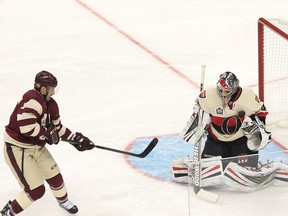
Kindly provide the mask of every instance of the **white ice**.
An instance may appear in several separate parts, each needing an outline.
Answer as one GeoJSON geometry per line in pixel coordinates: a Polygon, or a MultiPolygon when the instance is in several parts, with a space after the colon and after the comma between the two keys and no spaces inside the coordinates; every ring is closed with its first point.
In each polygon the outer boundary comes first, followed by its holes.
{"type": "MultiPolygon", "coordinates": [[[[207,64],[205,85],[214,84],[220,73],[230,70],[237,74],[242,85],[257,85],[257,21],[259,17],[271,18],[287,18],[288,0],[121,0],[24,0],[0,0],[0,103],[0,130],[1,134],[17,101],[24,92],[32,88],[35,74],[44,69],[56,74],[61,88],[55,98],[59,105],[63,124],[75,131],[79,131],[91,138],[96,144],[124,150],[137,137],[150,137],[179,133],[189,117],[198,91],[198,84],[201,64],[207,64]]],[[[62,143],[57,146],[48,146],[61,168],[67,186],[70,199],[77,204],[80,210],[78,216],[180,216],[189,215],[187,187],[155,180],[144,175],[131,167],[122,155],[100,150],[80,153],[66,143],[62,143]]],[[[278,187],[271,187],[255,193],[240,193],[219,191],[221,198],[217,204],[211,204],[192,196],[191,214],[196,216],[213,215],[247,215],[276,216],[287,215],[288,188],[278,187]]],[[[0,168],[0,207],[4,206],[9,199],[13,199],[21,190],[4,161],[1,147],[0,168]]],[[[21,215],[25,216],[38,215],[67,215],[58,205],[47,187],[47,192],[42,199],[36,202],[21,215]]],[[[287,134],[282,136],[287,143],[287,134]]]]}

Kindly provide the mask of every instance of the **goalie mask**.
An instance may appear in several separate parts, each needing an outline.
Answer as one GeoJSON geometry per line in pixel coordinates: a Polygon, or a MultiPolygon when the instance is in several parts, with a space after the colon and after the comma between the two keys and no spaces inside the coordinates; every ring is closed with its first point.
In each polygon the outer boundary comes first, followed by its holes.
{"type": "Polygon", "coordinates": [[[232,95],[236,92],[238,87],[239,87],[239,81],[235,74],[234,74],[231,72],[226,72],[222,74],[221,74],[217,83],[217,93],[219,97],[220,97],[224,104],[227,104],[231,98],[232,95]]]}

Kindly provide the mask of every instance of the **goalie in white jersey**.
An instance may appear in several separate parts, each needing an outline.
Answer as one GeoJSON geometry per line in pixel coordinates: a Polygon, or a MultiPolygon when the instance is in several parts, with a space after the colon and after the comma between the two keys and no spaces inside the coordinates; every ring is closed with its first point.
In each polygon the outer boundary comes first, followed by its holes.
{"type": "MultiPolygon", "coordinates": [[[[197,129],[199,118],[197,118],[200,112],[209,114],[210,118],[208,122],[209,126],[207,130],[207,139],[201,157],[206,158],[220,156],[223,158],[246,155],[257,154],[259,149],[266,145],[270,139],[270,134],[261,137],[256,146],[247,138],[253,134],[255,130],[250,130],[256,125],[251,122],[257,121],[264,127],[266,116],[268,113],[263,102],[261,102],[251,88],[245,87],[240,87],[238,78],[231,72],[226,72],[220,75],[217,85],[209,87],[201,92],[196,101],[193,113],[182,133],[182,138],[187,142],[195,140],[194,134],[197,129]],[[247,143],[253,145],[248,147],[247,143]]],[[[257,166],[258,161],[258,157],[252,157],[254,161],[248,161],[250,166],[257,166]]]]}

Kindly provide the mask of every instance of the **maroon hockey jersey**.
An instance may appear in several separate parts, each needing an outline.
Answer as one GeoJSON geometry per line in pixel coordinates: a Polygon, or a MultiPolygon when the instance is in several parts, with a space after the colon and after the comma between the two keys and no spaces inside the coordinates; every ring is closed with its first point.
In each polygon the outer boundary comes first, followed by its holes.
{"type": "Polygon", "coordinates": [[[52,97],[47,103],[41,94],[34,90],[30,90],[24,94],[22,98],[17,104],[15,108],[10,117],[9,124],[5,128],[4,141],[11,144],[26,148],[39,148],[47,143],[46,139],[44,135],[48,125],[53,123],[57,128],[60,137],[67,139],[72,135],[71,131],[67,128],[62,125],[61,123],[58,106],[55,100],[52,97]]]}

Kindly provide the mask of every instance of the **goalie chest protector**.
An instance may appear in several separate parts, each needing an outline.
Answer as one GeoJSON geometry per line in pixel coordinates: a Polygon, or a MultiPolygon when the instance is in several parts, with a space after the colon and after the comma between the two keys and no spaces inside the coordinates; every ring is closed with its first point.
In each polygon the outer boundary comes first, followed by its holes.
{"type": "Polygon", "coordinates": [[[212,123],[211,125],[210,132],[216,138],[222,141],[232,141],[244,136],[243,131],[239,130],[241,126],[245,116],[240,116],[237,114],[241,111],[244,111],[245,115],[248,116],[258,113],[263,105],[263,102],[260,101],[251,88],[247,87],[243,88],[239,87],[235,99],[230,100],[228,104],[223,105],[222,101],[218,95],[216,87],[212,86],[201,92],[198,98],[198,102],[201,108],[206,112],[210,114],[212,123]]]}

